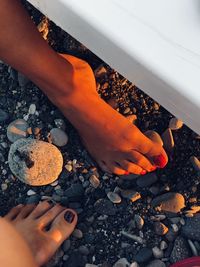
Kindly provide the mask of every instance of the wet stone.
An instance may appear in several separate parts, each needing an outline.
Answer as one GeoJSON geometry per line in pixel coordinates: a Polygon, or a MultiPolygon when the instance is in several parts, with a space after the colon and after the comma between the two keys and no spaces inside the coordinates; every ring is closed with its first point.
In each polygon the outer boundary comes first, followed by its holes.
{"type": "Polygon", "coordinates": [[[143,263],[147,262],[152,258],[153,254],[152,255],[152,250],[148,248],[141,248],[143,249],[139,249],[141,250],[135,255],[134,260],[139,263],[143,263]]]}
{"type": "Polygon", "coordinates": [[[13,143],[18,140],[22,138],[26,138],[27,136],[27,130],[29,127],[29,126],[25,120],[21,119],[17,119],[9,124],[7,130],[7,137],[9,140],[9,141],[13,143]]]}
{"type": "Polygon", "coordinates": [[[170,261],[171,263],[175,263],[184,259],[188,258],[190,255],[189,249],[188,245],[186,241],[183,237],[177,237],[174,243],[174,246],[170,256],[170,261]]]}
{"type": "Polygon", "coordinates": [[[82,239],[83,238],[83,234],[81,230],[79,229],[75,229],[72,234],[75,238],[80,239],[82,239]]]}
{"type": "Polygon", "coordinates": [[[169,122],[169,128],[172,130],[177,130],[181,128],[182,128],[183,124],[184,123],[180,120],[176,118],[171,118],[169,122]]]}
{"type": "Polygon", "coordinates": [[[52,143],[59,147],[65,146],[68,142],[68,137],[66,133],[62,130],[58,128],[53,128],[50,132],[50,138],[51,136],[52,143]]]}
{"type": "Polygon", "coordinates": [[[154,208],[159,207],[159,210],[167,212],[177,213],[181,211],[185,206],[185,200],[183,196],[179,193],[174,193],[170,192],[157,197],[154,199],[153,199],[151,204],[154,208]]]}
{"type": "Polygon", "coordinates": [[[72,184],[66,191],[65,189],[64,196],[66,197],[71,201],[75,201],[80,199],[84,194],[84,190],[83,186],[79,183],[74,183],[76,184],[72,184]]]}
{"type": "Polygon", "coordinates": [[[185,224],[186,225],[182,226],[182,233],[185,237],[189,239],[194,240],[200,241],[200,214],[197,214],[192,217],[187,217],[185,220],[185,224]]]}
{"type": "Polygon", "coordinates": [[[115,215],[117,210],[113,204],[109,200],[105,199],[100,199],[96,201],[94,206],[96,210],[99,214],[105,215],[109,215],[111,216],[115,215]]]}
{"type": "Polygon", "coordinates": [[[159,259],[163,258],[164,254],[162,250],[156,246],[152,248],[152,251],[154,258],[159,259]]]}
{"type": "Polygon", "coordinates": [[[121,196],[124,198],[131,200],[131,202],[134,202],[140,199],[141,197],[140,193],[136,191],[132,190],[121,190],[121,196]]]}
{"type": "Polygon", "coordinates": [[[145,175],[139,177],[136,182],[139,187],[141,187],[141,188],[150,186],[158,180],[157,175],[154,173],[149,173],[145,175]]]}

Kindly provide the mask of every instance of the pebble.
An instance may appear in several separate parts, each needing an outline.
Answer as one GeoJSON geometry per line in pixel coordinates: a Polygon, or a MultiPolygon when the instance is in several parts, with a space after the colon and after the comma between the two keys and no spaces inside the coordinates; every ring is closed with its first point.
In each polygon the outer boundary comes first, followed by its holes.
{"type": "Polygon", "coordinates": [[[100,78],[104,76],[107,72],[106,68],[102,65],[101,65],[96,69],[95,69],[94,73],[96,78],[100,78]]]}
{"type": "Polygon", "coordinates": [[[1,109],[0,110],[0,123],[3,122],[7,121],[9,117],[8,113],[1,109]]]}
{"type": "Polygon", "coordinates": [[[165,236],[165,237],[169,242],[173,242],[175,239],[177,235],[178,234],[174,232],[173,229],[169,229],[169,230],[165,236]]]}
{"type": "Polygon", "coordinates": [[[150,139],[154,142],[159,144],[159,145],[163,146],[163,142],[161,136],[156,132],[152,130],[149,130],[144,133],[149,139],[150,139]]]}
{"type": "Polygon", "coordinates": [[[50,137],[52,141],[52,143],[59,147],[65,146],[68,142],[68,137],[66,133],[62,130],[58,128],[54,128],[52,129],[51,129],[50,133],[50,137]]]}
{"type": "Polygon", "coordinates": [[[122,197],[128,199],[132,201],[130,202],[134,202],[140,199],[141,197],[140,193],[136,191],[132,190],[121,190],[120,192],[122,197]]]}
{"type": "Polygon", "coordinates": [[[117,211],[115,207],[112,203],[112,202],[106,199],[100,199],[95,202],[94,206],[96,210],[99,214],[112,216],[116,214],[116,210],[117,211]]]}
{"type": "Polygon", "coordinates": [[[157,197],[154,199],[153,199],[151,204],[154,208],[159,207],[159,210],[162,211],[176,213],[180,212],[185,206],[185,200],[183,196],[179,193],[177,193],[169,192],[157,197]]]}
{"type": "Polygon", "coordinates": [[[1,187],[2,191],[6,191],[8,187],[9,186],[5,183],[1,184],[1,187]]]}
{"type": "Polygon", "coordinates": [[[75,229],[72,234],[75,238],[80,239],[82,239],[83,238],[83,234],[81,230],[79,229],[75,229]]]}
{"type": "Polygon", "coordinates": [[[66,163],[65,168],[68,172],[71,172],[73,169],[72,165],[68,164],[67,165],[66,163]]]}
{"type": "Polygon", "coordinates": [[[28,114],[33,115],[35,114],[36,110],[36,105],[35,104],[31,104],[28,111],[28,114]]]}
{"type": "Polygon", "coordinates": [[[184,259],[188,258],[190,255],[188,245],[185,239],[184,238],[179,236],[180,237],[177,237],[174,243],[174,246],[171,253],[170,257],[170,261],[171,263],[175,263],[184,259]]]}
{"type": "Polygon", "coordinates": [[[144,219],[140,216],[141,215],[135,214],[134,219],[136,225],[139,230],[140,230],[143,228],[145,221],[144,223],[144,219]]]}
{"type": "Polygon", "coordinates": [[[198,252],[194,244],[191,240],[188,239],[188,243],[192,252],[193,256],[198,256],[198,252]]]}
{"type": "Polygon", "coordinates": [[[55,181],[49,185],[53,186],[51,187],[56,187],[58,184],[59,183],[57,179],[56,181],[55,181]]]}
{"type": "Polygon", "coordinates": [[[166,267],[166,265],[163,261],[159,260],[154,260],[150,262],[146,267],[166,267]]]}
{"type": "Polygon", "coordinates": [[[154,225],[154,229],[156,234],[161,236],[165,235],[168,231],[168,227],[164,224],[160,222],[155,222],[154,225]]]}
{"type": "Polygon", "coordinates": [[[66,252],[70,249],[71,243],[70,239],[66,239],[68,240],[65,240],[62,246],[64,252],[66,252]]]}
{"type": "Polygon", "coordinates": [[[144,244],[144,242],[143,238],[142,238],[139,236],[132,234],[129,233],[124,231],[121,231],[121,235],[125,236],[125,237],[130,239],[140,244],[144,244]]]}
{"type": "Polygon", "coordinates": [[[144,263],[149,261],[152,257],[152,250],[148,248],[145,247],[145,248],[140,249],[138,253],[135,255],[134,260],[139,263],[144,263]]]}
{"type": "Polygon", "coordinates": [[[124,111],[124,112],[122,113],[127,114],[130,112],[130,108],[128,106],[124,111]]]}
{"type": "Polygon", "coordinates": [[[113,266],[114,267],[129,267],[130,265],[130,264],[127,260],[126,258],[122,258],[118,260],[113,266]]]}
{"type": "Polygon", "coordinates": [[[28,196],[32,196],[36,194],[36,192],[30,189],[30,190],[27,191],[27,194],[28,196]]]}
{"type": "Polygon", "coordinates": [[[145,175],[139,177],[136,182],[138,186],[142,188],[144,187],[148,187],[150,186],[158,180],[157,175],[154,173],[149,173],[145,175]]]}
{"type": "Polygon", "coordinates": [[[108,198],[112,203],[117,204],[121,203],[122,200],[120,196],[116,193],[112,192],[108,192],[107,195],[108,198]]]}
{"type": "Polygon", "coordinates": [[[184,123],[180,120],[176,118],[171,118],[169,122],[169,128],[172,130],[177,130],[181,128],[182,128],[183,124],[184,123]]]}
{"type": "Polygon", "coordinates": [[[85,266],[86,267],[99,267],[96,265],[87,263],[85,266]]]}
{"type": "Polygon", "coordinates": [[[139,267],[139,264],[136,262],[132,262],[134,263],[131,263],[130,267],[139,267]]]}
{"type": "Polygon", "coordinates": [[[45,185],[49,184],[55,181],[58,177],[62,170],[63,162],[63,158],[61,153],[56,147],[49,143],[32,139],[31,138],[27,139],[22,138],[13,143],[10,148],[8,159],[9,166],[12,172],[18,179],[27,184],[32,185],[38,186],[45,185]]]}
{"type": "Polygon", "coordinates": [[[160,244],[160,249],[163,250],[167,249],[168,245],[166,242],[167,241],[162,240],[160,244]]]}
{"type": "Polygon", "coordinates": [[[26,204],[37,204],[40,200],[40,196],[36,194],[34,195],[33,195],[28,198],[27,199],[26,204]]]}
{"type": "Polygon", "coordinates": [[[13,143],[19,139],[28,137],[27,136],[27,130],[29,127],[28,123],[25,120],[21,119],[17,119],[9,124],[7,130],[7,137],[9,140],[9,141],[13,143]]]}
{"type": "Polygon", "coordinates": [[[157,259],[159,259],[163,258],[164,254],[162,250],[156,246],[152,248],[152,252],[154,257],[157,259]]]}
{"type": "Polygon", "coordinates": [[[162,138],[164,146],[165,149],[170,152],[173,150],[174,146],[174,140],[171,129],[169,128],[168,127],[162,135],[162,138]]]}
{"type": "Polygon", "coordinates": [[[84,189],[82,185],[83,184],[77,183],[72,184],[67,190],[66,189],[64,193],[65,197],[67,197],[69,201],[78,201],[84,194],[84,189]]]}
{"type": "Polygon", "coordinates": [[[200,162],[198,158],[194,156],[192,156],[191,155],[190,160],[193,166],[196,171],[200,171],[200,162]]]}
{"type": "Polygon", "coordinates": [[[86,246],[83,245],[79,247],[78,251],[82,254],[86,256],[89,255],[90,251],[89,250],[86,246]]]}
{"type": "Polygon", "coordinates": [[[118,104],[116,98],[110,98],[107,102],[112,108],[116,110],[118,108],[118,104]]]}
{"type": "Polygon", "coordinates": [[[185,224],[186,225],[182,226],[182,234],[187,238],[193,240],[200,241],[200,214],[197,214],[192,217],[187,217],[185,220],[185,224]]]}
{"type": "Polygon", "coordinates": [[[93,174],[94,175],[91,175],[89,180],[91,185],[95,188],[98,188],[100,185],[100,181],[97,176],[93,174]]]}
{"type": "Polygon", "coordinates": [[[66,124],[64,120],[62,119],[55,119],[54,122],[57,128],[62,129],[64,132],[66,129],[66,124]]]}

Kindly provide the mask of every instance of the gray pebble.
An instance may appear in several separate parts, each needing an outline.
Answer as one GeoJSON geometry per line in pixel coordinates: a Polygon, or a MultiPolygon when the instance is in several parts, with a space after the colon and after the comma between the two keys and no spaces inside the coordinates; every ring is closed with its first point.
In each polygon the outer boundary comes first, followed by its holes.
{"type": "Polygon", "coordinates": [[[192,252],[193,256],[198,256],[198,252],[194,244],[191,240],[188,239],[188,243],[192,252]]]}
{"type": "Polygon", "coordinates": [[[126,258],[122,258],[118,260],[113,266],[114,267],[129,267],[130,265],[130,264],[127,260],[126,258]]]}
{"type": "Polygon", "coordinates": [[[154,257],[157,259],[159,259],[163,258],[164,254],[162,250],[156,246],[152,248],[152,252],[154,257]]]}
{"type": "Polygon", "coordinates": [[[144,263],[149,261],[152,257],[152,250],[148,248],[143,248],[141,249],[140,249],[138,253],[135,255],[134,260],[139,263],[144,263]]]}
{"type": "Polygon", "coordinates": [[[68,239],[66,240],[65,240],[62,246],[64,252],[66,252],[70,249],[71,243],[72,242],[68,239]]]}
{"type": "Polygon", "coordinates": [[[7,121],[9,117],[8,113],[1,109],[0,110],[0,123],[3,122],[7,121]]]}
{"type": "Polygon", "coordinates": [[[121,203],[121,201],[122,201],[120,196],[116,193],[112,192],[108,192],[107,195],[107,196],[112,203],[117,204],[121,203]]]}
{"type": "Polygon", "coordinates": [[[144,219],[140,216],[141,215],[135,214],[134,219],[136,225],[139,230],[140,230],[143,228],[145,221],[144,223],[144,219]]]}
{"type": "Polygon", "coordinates": [[[154,225],[154,229],[156,234],[161,236],[165,235],[168,231],[168,227],[164,224],[160,222],[155,222],[154,225]]]}
{"type": "Polygon", "coordinates": [[[89,179],[90,183],[94,188],[98,188],[100,185],[100,181],[97,176],[93,174],[94,175],[91,175],[89,179]]]}
{"type": "Polygon", "coordinates": [[[112,201],[110,201],[106,199],[100,199],[96,201],[94,205],[95,208],[98,213],[104,215],[108,215],[112,216],[116,214],[116,210],[117,211],[115,207],[111,202],[112,201]]]}
{"type": "Polygon", "coordinates": [[[81,230],[79,229],[75,229],[72,234],[75,238],[80,239],[82,239],[83,238],[83,234],[81,230]]]}
{"type": "Polygon", "coordinates": [[[141,198],[141,196],[139,192],[132,190],[121,190],[121,196],[124,198],[131,200],[131,202],[134,202],[141,198]]]}
{"type": "Polygon", "coordinates": [[[83,245],[79,247],[78,250],[80,253],[86,256],[89,255],[90,251],[89,250],[86,246],[83,245]]]}
{"type": "Polygon", "coordinates": [[[162,240],[160,244],[160,249],[163,250],[167,249],[168,245],[166,242],[167,241],[162,240]]]}
{"type": "Polygon", "coordinates": [[[150,186],[158,180],[157,175],[154,173],[149,173],[145,175],[139,177],[136,182],[139,187],[141,187],[141,188],[150,186]]]}
{"type": "Polygon", "coordinates": [[[30,189],[30,190],[27,191],[27,195],[30,196],[37,194],[36,193],[36,192],[30,189]]]}
{"type": "Polygon", "coordinates": [[[165,263],[163,261],[159,260],[154,260],[150,262],[146,267],[166,267],[165,263]]]}
{"type": "Polygon", "coordinates": [[[187,238],[193,240],[200,241],[200,214],[197,214],[190,218],[187,217],[185,220],[185,224],[186,225],[182,226],[182,234],[187,238]]]}
{"type": "Polygon", "coordinates": [[[53,128],[50,132],[50,136],[53,143],[54,144],[59,147],[65,146],[68,142],[68,137],[66,133],[62,130],[58,128],[53,128]]]}
{"type": "Polygon", "coordinates": [[[8,138],[10,142],[14,142],[21,138],[26,138],[27,136],[27,130],[29,127],[28,123],[25,120],[21,119],[17,119],[9,124],[7,130],[7,138],[8,138]]]}
{"type": "Polygon", "coordinates": [[[174,246],[170,256],[170,261],[171,263],[175,263],[184,259],[188,258],[190,255],[188,245],[186,241],[183,237],[177,237],[174,243],[174,246]]]}

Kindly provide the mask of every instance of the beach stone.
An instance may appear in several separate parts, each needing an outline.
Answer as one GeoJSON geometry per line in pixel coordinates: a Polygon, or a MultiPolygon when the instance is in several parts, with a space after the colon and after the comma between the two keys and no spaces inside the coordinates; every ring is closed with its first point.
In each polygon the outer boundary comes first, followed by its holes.
{"type": "Polygon", "coordinates": [[[139,267],[139,264],[138,263],[134,261],[135,262],[131,263],[130,267],[139,267]]]}
{"type": "Polygon", "coordinates": [[[34,195],[33,195],[27,198],[26,200],[26,204],[35,204],[39,203],[40,199],[40,196],[36,194],[34,195]]]}
{"type": "Polygon", "coordinates": [[[30,139],[21,138],[11,145],[8,157],[9,166],[12,172],[18,179],[27,184],[35,186],[47,185],[55,181],[58,177],[62,170],[63,163],[63,159],[62,155],[58,149],[53,145],[46,142],[36,140],[29,138],[30,139]]]}
{"type": "Polygon", "coordinates": [[[170,152],[173,150],[174,146],[174,140],[171,129],[169,128],[167,128],[162,135],[162,138],[164,146],[165,149],[170,152]]]}
{"type": "Polygon", "coordinates": [[[81,230],[79,229],[75,229],[72,234],[75,238],[80,239],[82,239],[83,238],[83,234],[81,230]]]}
{"type": "Polygon", "coordinates": [[[21,119],[17,119],[9,124],[7,130],[7,137],[9,140],[9,141],[13,143],[19,139],[28,137],[27,136],[27,130],[29,127],[28,123],[25,120],[21,119]]]}
{"type": "Polygon", "coordinates": [[[36,105],[35,104],[31,104],[29,107],[28,113],[31,115],[34,115],[36,111],[36,105]]]}
{"type": "Polygon", "coordinates": [[[198,158],[194,156],[192,156],[191,155],[190,160],[193,166],[196,171],[200,171],[200,162],[198,158]]]}
{"type": "Polygon", "coordinates": [[[36,192],[30,189],[30,190],[27,191],[27,196],[31,196],[36,194],[36,192]]]}
{"type": "Polygon", "coordinates": [[[159,210],[167,212],[177,213],[181,211],[185,206],[185,200],[183,196],[179,193],[178,193],[168,192],[170,193],[166,193],[157,197],[152,200],[151,204],[154,208],[159,207],[159,210]]]}
{"type": "Polygon", "coordinates": [[[112,192],[108,192],[107,195],[108,198],[112,203],[117,204],[121,203],[121,201],[122,201],[120,196],[116,193],[112,192]]]}
{"type": "Polygon", "coordinates": [[[68,137],[66,133],[62,130],[58,128],[53,128],[52,130],[51,128],[50,135],[51,139],[53,144],[54,144],[59,147],[65,146],[68,142],[68,137]]]}
{"type": "Polygon", "coordinates": [[[66,129],[66,124],[64,120],[62,119],[55,119],[54,122],[57,128],[62,129],[64,132],[66,129]]]}
{"type": "Polygon", "coordinates": [[[185,224],[186,225],[182,226],[182,234],[187,238],[193,240],[200,241],[200,213],[198,214],[197,214],[192,217],[187,217],[185,220],[185,224]]]}
{"type": "Polygon", "coordinates": [[[182,128],[183,124],[184,123],[180,120],[176,118],[171,118],[169,122],[169,128],[172,130],[177,130],[181,128],[182,128]]]}
{"type": "Polygon", "coordinates": [[[100,185],[100,181],[97,176],[93,174],[94,175],[91,175],[89,180],[91,185],[95,188],[98,188],[100,185]]]}
{"type": "Polygon", "coordinates": [[[167,241],[162,240],[160,244],[160,249],[163,250],[167,249],[168,245],[166,242],[167,241]]]}
{"type": "Polygon", "coordinates": [[[175,263],[182,260],[187,258],[190,257],[190,254],[188,245],[185,239],[184,238],[179,236],[180,237],[177,237],[174,243],[174,246],[171,253],[170,257],[170,261],[171,263],[175,263]]]}
{"type": "Polygon", "coordinates": [[[154,260],[150,262],[146,267],[166,267],[166,265],[163,261],[159,260],[154,260]]]}
{"type": "Polygon", "coordinates": [[[156,234],[161,236],[165,235],[168,231],[168,227],[164,224],[160,222],[155,222],[154,225],[154,229],[156,234]]]}
{"type": "Polygon", "coordinates": [[[141,197],[140,193],[136,191],[132,190],[121,190],[120,192],[122,197],[128,199],[132,202],[134,202],[140,199],[141,197]]]}
{"type": "Polygon", "coordinates": [[[5,183],[2,183],[1,185],[1,189],[2,191],[6,191],[8,187],[9,186],[5,183]]]}
{"type": "Polygon", "coordinates": [[[141,249],[140,249],[138,253],[135,255],[134,260],[139,263],[143,263],[147,262],[152,258],[153,254],[152,255],[152,250],[148,248],[143,248],[141,249]]]}
{"type": "Polygon", "coordinates": [[[79,247],[78,251],[82,254],[86,256],[89,255],[90,252],[88,248],[86,248],[88,247],[83,245],[79,247]]]}
{"type": "Polygon", "coordinates": [[[159,144],[159,145],[163,146],[163,142],[161,136],[156,132],[152,130],[149,130],[144,133],[149,139],[150,139],[154,142],[159,144]]]}
{"type": "Polygon", "coordinates": [[[127,260],[126,258],[122,258],[118,260],[113,266],[114,267],[129,267],[130,265],[130,264],[127,260]]]}
{"type": "Polygon", "coordinates": [[[99,267],[96,265],[87,263],[85,266],[86,267],[99,267]]]}
{"type": "Polygon", "coordinates": [[[64,195],[66,197],[70,200],[68,201],[78,201],[84,194],[84,189],[82,185],[83,184],[77,183],[73,184],[72,184],[69,188],[65,190],[64,195]]]}
{"type": "Polygon", "coordinates": [[[1,109],[0,110],[0,123],[3,122],[7,121],[9,117],[8,113],[1,109]]]}
{"type": "Polygon", "coordinates": [[[95,202],[94,207],[97,213],[98,212],[99,214],[112,216],[116,214],[116,210],[117,211],[115,207],[112,203],[112,202],[106,199],[100,199],[95,202]]]}
{"type": "Polygon", "coordinates": [[[159,259],[163,258],[164,254],[164,253],[161,249],[156,246],[152,248],[152,251],[154,258],[159,259]]]}
{"type": "Polygon", "coordinates": [[[145,175],[139,177],[136,182],[138,186],[142,188],[144,187],[148,187],[150,186],[158,180],[157,175],[154,173],[149,173],[145,175]]]}
{"type": "Polygon", "coordinates": [[[64,241],[62,247],[64,252],[66,252],[70,249],[71,243],[70,239],[68,239],[64,241]]]}
{"type": "Polygon", "coordinates": [[[141,230],[143,227],[145,222],[144,221],[144,220],[140,215],[136,214],[134,216],[134,220],[136,225],[139,230],[141,230]]]}
{"type": "Polygon", "coordinates": [[[100,78],[104,76],[105,74],[106,76],[107,71],[105,67],[102,65],[101,65],[96,69],[95,69],[94,73],[96,78],[100,78]]]}

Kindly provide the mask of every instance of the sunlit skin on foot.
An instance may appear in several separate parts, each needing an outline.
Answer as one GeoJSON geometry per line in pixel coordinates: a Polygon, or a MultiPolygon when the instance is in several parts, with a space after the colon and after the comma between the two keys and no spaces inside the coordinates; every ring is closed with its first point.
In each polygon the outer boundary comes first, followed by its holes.
{"type": "Polygon", "coordinates": [[[153,142],[148,138],[134,125],[128,120],[112,108],[105,102],[101,99],[96,91],[96,84],[93,72],[89,65],[84,61],[72,56],[66,55],[61,55],[66,62],[66,73],[68,73],[68,83],[66,84],[67,92],[60,97],[56,92],[51,96],[49,97],[60,109],[66,117],[77,129],[87,149],[92,156],[103,170],[112,173],[119,175],[131,173],[144,175],[145,173],[153,171],[157,168],[162,168],[167,164],[168,158],[163,148],[158,144],[153,142]]]}
{"type": "Polygon", "coordinates": [[[62,243],[66,239],[70,236],[74,229],[77,223],[77,216],[75,211],[61,207],[60,205],[54,205],[54,206],[46,201],[44,201],[36,205],[19,205],[12,209],[4,218],[10,222],[24,239],[28,245],[38,266],[42,266],[51,258],[62,243]]]}

